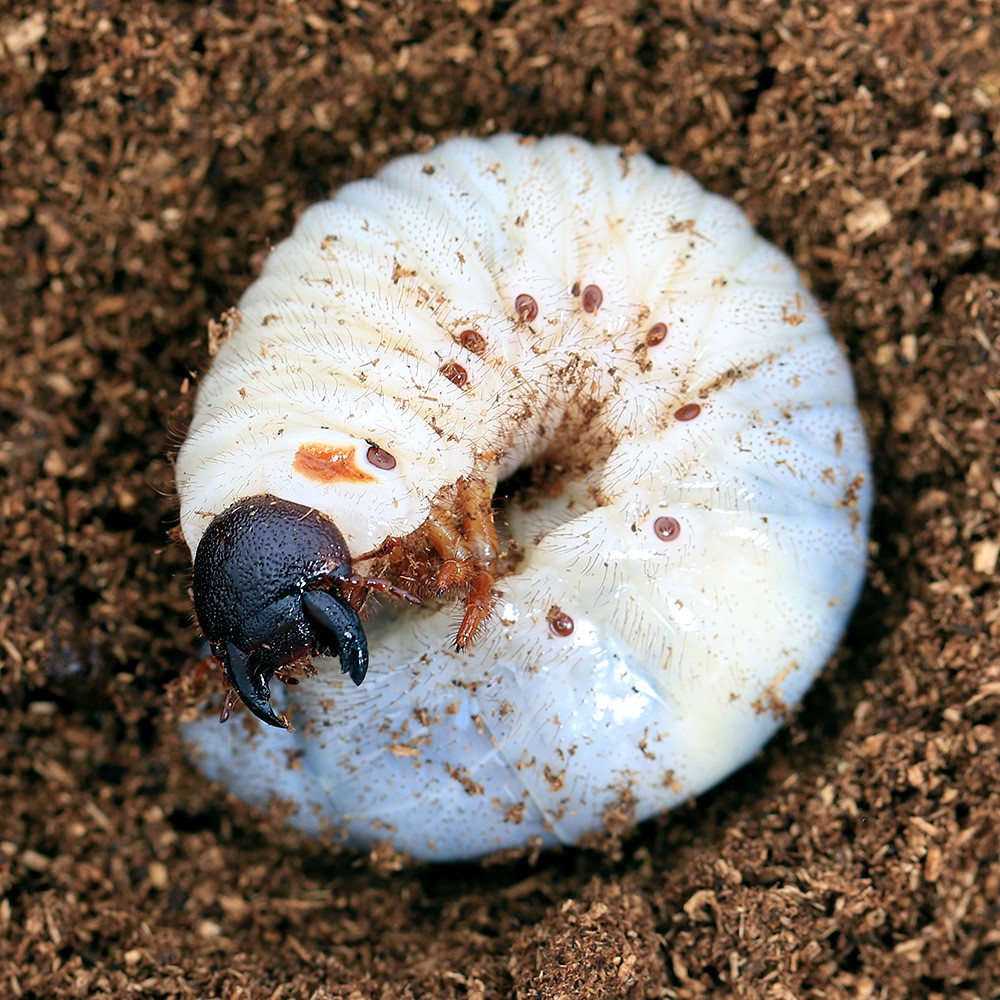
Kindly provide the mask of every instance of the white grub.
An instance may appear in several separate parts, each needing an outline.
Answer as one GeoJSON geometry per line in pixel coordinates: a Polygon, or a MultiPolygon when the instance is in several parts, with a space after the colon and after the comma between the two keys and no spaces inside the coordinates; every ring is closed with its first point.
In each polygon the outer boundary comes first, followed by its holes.
{"type": "Polygon", "coordinates": [[[418,857],[442,860],[471,857],[530,842],[571,843],[600,828],[607,810],[627,801],[640,821],[709,788],[751,758],[802,696],[838,642],[862,584],[871,493],[869,462],[850,372],[815,301],[785,255],[758,237],[735,204],[705,192],[691,177],[640,156],[566,137],[535,141],[505,134],[485,140],[459,139],[402,159],[307,211],[239,303],[240,322],[200,386],[192,426],[177,465],[182,530],[193,553],[210,518],[241,497],[269,492],[331,516],[355,555],[421,527],[433,498],[478,465],[494,484],[539,459],[565,469],[556,489],[530,505],[509,504],[497,520],[524,553],[513,572],[497,579],[494,613],[474,644],[455,652],[455,605],[410,609],[390,601],[366,624],[372,657],[368,678],[356,689],[329,658],[317,660],[318,675],[274,696],[293,711],[294,734],[208,718],[184,727],[204,771],[249,801],[264,803],[273,795],[298,806],[290,822],[307,831],[328,828],[354,846],[386,841],[418,857]],[[293,460],[304,441],[355,450],[360,465],[373,441],[397,460],[391,470],[368,469],[375,481],[317,483],[296,473],[293,460]],[[481,354],[462,347],[460,334],[472,328],[486,340],[481,354]],[[449,361],[462,364],[469,381],[458,386],[440,373],[449,361]],[[530,295],[538,314],[524,323],[515,304],[530,295]]]}

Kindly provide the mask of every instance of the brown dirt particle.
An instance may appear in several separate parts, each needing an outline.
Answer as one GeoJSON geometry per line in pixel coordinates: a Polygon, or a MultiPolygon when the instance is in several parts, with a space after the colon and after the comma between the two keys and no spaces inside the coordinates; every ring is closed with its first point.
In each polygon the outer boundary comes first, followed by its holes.
{"type": "Polygon", "coordinates": [[[512,949],[509,966],[514,982],[514,996],[519,1000],[576,1000],[582,996],[592,1000],[643,1000],[661,995],[659,985],[663,976],[663,961],[652,912],[641,895],[627,891],[616,883],[603,884],[595,879],[586,888],[581,899],[567,899],[547,912],[543,920],[521,932],[512,949]]]}

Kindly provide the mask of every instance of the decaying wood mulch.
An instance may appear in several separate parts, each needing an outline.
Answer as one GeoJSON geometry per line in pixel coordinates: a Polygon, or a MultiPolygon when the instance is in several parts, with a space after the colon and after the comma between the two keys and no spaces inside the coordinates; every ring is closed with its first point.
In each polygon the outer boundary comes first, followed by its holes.
{"type": "Polygon", "coordinates": [[[998,705],[1000,701],[1000,613],[996,575],[1000,545],[1000,53],[997,4],[984,0],[798,3],[516,0],[164,3],[64,0],[6,5],[0,13],[0,701],[0,995],[270,998],[957,997],[994,997],[1000,980],[998,705]],[[601,851],[571,850],[486,867],[400,868],[393,859],[334,850],[285,831],[204,782],[184,761],[164,689],[194,652],[185,551],[165,537],[175,518],[168,455],[182,385],[206,363],[206,324],[230,306],[302,207],[396,155],[452,134],[512,129],[637,144],[743,204],[758,226],[802,265],[853,360],[874,450],[878,485],[870,582],[844,648],[790,727],[754,763],[714,792],[601,851]]]}

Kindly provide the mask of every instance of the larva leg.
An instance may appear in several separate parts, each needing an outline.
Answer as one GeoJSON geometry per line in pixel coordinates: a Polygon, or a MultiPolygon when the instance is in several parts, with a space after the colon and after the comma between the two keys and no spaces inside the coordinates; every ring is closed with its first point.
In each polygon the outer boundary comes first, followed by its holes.
{"type": "Polygon", "coordinates": [[[360,613],[370,590],[377,590],[416,605],[421,604],[420,598],[383,577],[369,577],[353,574],[342,580],[338,580],[343,596],[354,610],[360,613]]]}
{"type": "Polygon", "coordinates": [[[453,488],[438,497],[431,506],[430,516],[418,532],[422,540],[440,560],[432,579],[428,571],[426,589],[439,595],[465,589],[466,608],[455,639],[456,648],[462,650],[473,640],[489,616],[493,603],[494,564],[499,552],[499,544],[493,518],[492,501],[492,488],[486,480],[477,477],[461,478],[453,488]]]}
{"type": "Polygon", "coordinates": [[[477,570],[472,574],[466,598],[466,610],[456,636],[456,648],[460,650],[466,647],[477,635],[480,629],[485,623],[492,609],[494,576],[487,570],[477,570]]]}

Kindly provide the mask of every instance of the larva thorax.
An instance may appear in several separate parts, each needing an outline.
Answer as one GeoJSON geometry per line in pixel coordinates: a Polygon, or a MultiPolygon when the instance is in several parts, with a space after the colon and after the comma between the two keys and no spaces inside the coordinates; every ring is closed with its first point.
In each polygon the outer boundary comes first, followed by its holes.
{"type": "MultiPolygon", "coordinates": [[[[521,841],[528,827],[547,838],[575,839],[623,789],[641,798],[640,818],[710,784],[761,743],[828,655],[858,591],[864,560],[869,488],[866,448],[847,365],[788,259],[757,236],[739,208],[651,160],[562,138],[530,143],[508,137],[453,141],[426,155],[405,158],[307,211],[239,303],[240,324],[205,378],[178,468],[182,529],[193,552],[211,519],[243,497],[273,496],[316,509],[335,524],[361,571],[428,598],[442,591],[466,597],[458,644],[479,636],[465,653],[448,652],[457,624],[447,608],[395,623],[374,622],[381,659],[358,692],[339,690],[335,674],[305,683],[341,713],[334,728],[359,733],[366,713],[385,718],[386,749],[365,759],[387,783],[409,782],[448,803],[449,816],[473,809],[484,829],[472,847],[457,847],[451,832],[398,834],[396,842],[420,853],[463,854],[521,841]],[[452,798],[451,749],[462,745],[496,806],[452,798]],[[492,518],[496,485],[526,465],[540,470],[529,501],[509,505],[497,535],[492,518]],[[603,746],[611,719],[630,749],[603,746]],[[402,704],[413,704],[417,723],[399,718],[402,704]]],[[[338,792],[350,805],[328,807],[363,842],[381,808],[340,755],[338,792]]],[[[325,791],[301,793],[322,812],[325,791]]],[[[320,759],[329,734],[307,751],[320,759]]],[[[309,716],[326,732],[325,710],[309,716]]]]}

